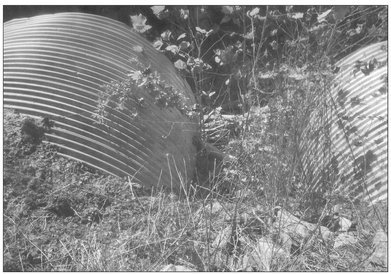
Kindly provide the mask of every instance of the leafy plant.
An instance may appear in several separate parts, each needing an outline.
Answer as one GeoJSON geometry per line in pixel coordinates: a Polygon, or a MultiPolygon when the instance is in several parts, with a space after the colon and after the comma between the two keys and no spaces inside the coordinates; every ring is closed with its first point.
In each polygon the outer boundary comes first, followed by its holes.
{"type": "Polygon", "coordinates": [[[324,68],[332,66],[335,59],[347,54],[359,46],[386,37],[387,16],[385,6],[318,6],[286,6],[274,7],[226,6],[218,7],[202,6],[184,7],[166,6],[155,6],[151,8],[155,16],[164,22],[168,29],[162,32],[160,37],[155,38],[154,46],[169,56],[177,68],[188,76],[200,101],[209,103],[205,107],[218,106],[232,100],[237,100],[241,107],[246,107],[244,95],[256,92],[261,99],[267,99],[269,95],[261,92],[260,86],[262,81],[257,75],[279,71],[282,64],[300,68],[309,62],[322,59],[324,68]],[[212,98],[203,95],[202,91],[213,94],[212,98]]]}
{"type": "Polygon", "coordinates": [[[130,60],[137,69],[130,72],[125,79],[113,81],[103,86],[98,98],[97,108],[93,116],[98,122],[104,124],[105,118],[109,117],[109,113],[113,110],[128,113],[130,117],[136,118],[141,110],[146,107],[148,98],[152,98],[153,103],[160,108],[176,108],[184,114],[192,118],[195,114],[187,104],[184,95],[177,90],[171,85],[162,80],[160,73],[151,69],[150,66],[147,67],[137,59],[130,60]],[[145,91],[149,92],[146,95],[145,91]]]}

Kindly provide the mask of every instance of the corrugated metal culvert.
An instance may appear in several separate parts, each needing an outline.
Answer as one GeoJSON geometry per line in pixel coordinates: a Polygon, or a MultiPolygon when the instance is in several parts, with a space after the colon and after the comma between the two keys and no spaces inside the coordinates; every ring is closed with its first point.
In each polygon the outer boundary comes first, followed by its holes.
{"type": "Polygon", "coordinates": [[[306,174],[306,181],[309,191],[330,191],[356,199],[363,200],[373,203],[387,198],[387,97],[388,89],[387,78],[387,42],[381,42],[366,47],[353,53],[341,60],[336,64],[340,71],[336,75],[330,91],[325,94],[320,94],[318,98],[318,108],[313,112],[306,130],[303,134],[302,149],[304,153],[302,157],[304,170],[306,174]]]}
{"type": "Polygon", "coordinates": [[[130,176],[133,181],[148,186],[164,185],[178,189],[182,183],[187,183],[192,177],[194,169],[196,149],[193,143],[193,137],[199,133],[198,122],[189,118],[179,106],[190,108],[195,102],[191,89],[178,75],[169,60],[151,46],[149,42],[122,23],[100,16],[78,13],[59,13],[9,21],[4,24],[4,107],[14,109],[21,113],[41,117],[47,117],[55,123],[52,129],[46,135],[49,142],[60,147],[62,155],[87,163],[92,166],[121,177],[130,176]],[[148,89],[147,84],[141,82],[150,74],[162,79],[158,80],[165,92],[177,92],[177,104],[167,108],[155,103],[157,96],[162,96],[157,89],[154,96],[148,89]],[[99,99],[107,95],[110,89],[118,92],[122,87],[129,88],[131,96],[124,101],[124,105],[108,103],[104,106],[103,125],[96,119],[99,99]]]}

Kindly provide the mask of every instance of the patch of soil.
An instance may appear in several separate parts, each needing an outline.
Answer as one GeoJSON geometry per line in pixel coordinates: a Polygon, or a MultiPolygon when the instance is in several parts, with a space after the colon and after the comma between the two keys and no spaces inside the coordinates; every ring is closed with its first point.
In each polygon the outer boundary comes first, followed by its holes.
{"type": "MultiPolygon", "coordinates": [[[[91,226],[113,219],[112,215],[123,218],[130,214],[124,212],[120,213],[119,205],[123,208],[126,204],[126,199],[131,199],[128,183],[124,180],[104,174],[82,163],[68,159],[57,154],[57,148],[45,140],[45,133],[50,131],[53,124],[48,118],[34,118],[5,109],[4,114],[3,186],[4,246],[4,262],[3,266],[5,271],[52,271],[58,269],[56,265],[68,265],[71,270],[72,260],[68,254],[63,254],[59,251],[64,249],[61,243],[65,243],[71,239],[85,239],[90,231],[91,226]]],[[[134,193],[145,191],[141,188],[133,188],[134,193]]],[[[118,228],[113,224],[113,230],[118,228]]],[[[134,206],[127,206],[133,210],[134,206]]],[[[114,239],[109,237],[109,242],[114,239]]]]}

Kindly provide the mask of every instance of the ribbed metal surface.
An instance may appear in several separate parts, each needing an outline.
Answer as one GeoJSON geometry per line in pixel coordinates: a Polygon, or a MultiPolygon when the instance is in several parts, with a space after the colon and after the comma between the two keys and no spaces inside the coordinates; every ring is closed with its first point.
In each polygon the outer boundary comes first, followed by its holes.
{"type": "Polygon", "coordinates": [[[365,200],[373,203],[387,198],[387,92],[387,42],[381,42],[366,47],[353,53],[340,61],[336,64],[340,69],[332,84],[332,89],[326,94],[318,95],[318,107],[312,114],[308,126],[303,134],[302,148],[304,152],[303,159],[303,169],[306,174],[306,181],[309,191],[322,191],[335,190],[335,193],[346,195],[354,199],[365,200]],[[367,76],[361,71],[354,72],[357,61],[366,62],[373,62],[375,57],[377,64],[373,70],[366,71],[367,76]]]}
{"type": "Polygon", "coordinates": [[[122,111],[111,109],[107,126],[97,124],[92,116],[97,106],[98,95],[103,85],[115,80],[123,80],[130,71],[137,69],[131,60],[137,58],[146,66],[150,66],[151,70],[159,72],[164,81],[183,94],[188,105],[193,105],[195,101],[190,88],[178,75],[169,60],[151,46],[149,42],[123,24],[105,17],[79,13],[59,13],[9,21],[4,24],[4,106],[32,116],[47,117],[55,122],[50,134],[46,134],[48,141],[60,147],[63,155],[83,162],[114,175],[129,176],[136,182],[149,186],[164,185],[177,188],[181,185],[180,178],[185,182],[192,178],[196,150],[192,142],[193,136],[199,132],[197,123],[188,119],[175,108],[160,108],[153,103],[152,99],[145,90],[145,103],[137,118],[132,118],[132,113],[127,108],[122,111]]]}

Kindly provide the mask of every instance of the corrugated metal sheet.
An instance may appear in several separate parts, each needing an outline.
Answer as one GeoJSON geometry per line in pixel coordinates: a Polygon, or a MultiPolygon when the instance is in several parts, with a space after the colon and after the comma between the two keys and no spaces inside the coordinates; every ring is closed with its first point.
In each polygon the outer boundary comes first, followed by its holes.
{"type": "Polygon", "coordinates": [[[111,109],[105,126],[98,124],[92,117],[97,107],[98,95],[104,85],[115,80],[119,81],[124,80],[129,72],[138,69],[132,61],[136,58],[153,71],[159,72],[164,81],[183,94],[188,105],[196,103],[190,88],[184,80],[179,77],[169,60],[151,46],[149,42],[122,23],[100,16],[78,13],[59,13],[9,21],[4,24],[4,106],[32,116],[46,117],[55,122],[51,132],[46,134],[47,140],[61,148],[61,154],[83,162],[114,175],[131,177],[134,181],[149,186],[164,185],[177,188],[181,185],[179,177],[185,182],[191,180],[195,163],[196,149],[193,144],[193,136],[199,132],[197,121],[191,121],[175,108],[160,108],[153,103],[153,98],[145,91],[145,103],[137,118],[132,118],[132,111],[111,109]]]}
{"type": "Polygon", "coordinates": [[[317,97],[318,108],[313,112],[303,137],[302,146],[303,154],[302,158],[308,191],[330,191],[356,199],[362,199],[373,203],[387,198],[387,92],[387,59],[387,42],[380,42],[359,50],[339,61],[336,65],[340,70],[333,81],[331,90],[325,94],[321,94],[317,97]],[[364,63],[361,67],[364,71],[354,71],[359,61],[364,63]],[[370,70],[369,63],[375,63],[374,68],[370,70]],[[368,70],[364,70],[366,62],[368,70]]]}

